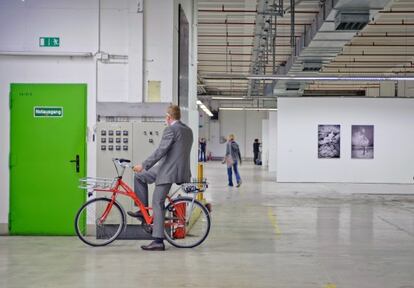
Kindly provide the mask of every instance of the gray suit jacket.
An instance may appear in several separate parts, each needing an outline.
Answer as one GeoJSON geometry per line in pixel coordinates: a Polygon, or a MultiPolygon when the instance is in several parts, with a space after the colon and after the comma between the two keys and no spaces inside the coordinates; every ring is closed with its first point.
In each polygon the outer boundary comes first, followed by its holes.
{"type": "Polygon", "coordinates": [[[160,164],[155,168],[157,174],[155,183],[159,184],[180,183],[189,182],[191,178],[190,161],[190,154],[193,142],[193,134],[191,129],[180,121],[178,121],[173,125],[165,127],[159,146],[142,164],[145,170],[148,170],[158,162],[160,164]]]}

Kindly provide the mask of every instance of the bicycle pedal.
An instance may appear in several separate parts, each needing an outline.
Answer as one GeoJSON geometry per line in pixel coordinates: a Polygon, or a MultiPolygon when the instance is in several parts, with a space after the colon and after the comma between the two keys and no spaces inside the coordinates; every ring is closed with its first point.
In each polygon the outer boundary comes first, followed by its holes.
{"type": "Polygon", "coordinates": [[[149,234],[152,234],[152,230],[153,230],[151,225],[145,224],[147,223],[143,223],[142,225],[145,232],[149,234]]]}

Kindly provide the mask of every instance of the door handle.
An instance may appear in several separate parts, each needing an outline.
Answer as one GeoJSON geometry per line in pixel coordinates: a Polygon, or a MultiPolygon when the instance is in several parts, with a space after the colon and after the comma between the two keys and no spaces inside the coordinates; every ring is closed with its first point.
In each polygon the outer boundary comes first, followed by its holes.
{"type": "Polygon", "coordinates": [[[80,171],[80,159],[79,155],[76,155],[76,159],[74,160],[70,160],[71,163],[76,163],[76,172],[79,173],[80,171]]]}

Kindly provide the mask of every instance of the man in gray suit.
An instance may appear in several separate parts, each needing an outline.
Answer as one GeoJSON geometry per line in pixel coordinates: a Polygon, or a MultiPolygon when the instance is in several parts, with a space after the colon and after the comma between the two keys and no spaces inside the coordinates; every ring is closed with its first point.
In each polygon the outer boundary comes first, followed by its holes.
{"type": "MultiPolygon", "coordinates": [[[[180,109],[177,105],[172,105],[167,109],[166,118],[167,126],[164,131],[158,148],[140,165],[135,165],[133,169],[136,173],[134,178],[134,190],[138,197],[142,200],[144,205],[148,207],[148,184],[155,183],[155,187],[152,204],[154,220],[153,221],[153,230],[152,235],[155,240],[148,245],[140,246],[145,250],[166,250],[163,242],[164,236],[164,222],[165,214],[164,207],[166,197],[173,183],[180,183],[189,182],[191,177],[190,162],[190,154],[193,142],[193,134],[190,128],[180,121],[181,116],[180,109]],[[154,166],[157,162],[159,164],[154,166]]],[[[143,216],[140,211],[134,212],[129,211],[128,215],[139,218],[143,216]]]]}

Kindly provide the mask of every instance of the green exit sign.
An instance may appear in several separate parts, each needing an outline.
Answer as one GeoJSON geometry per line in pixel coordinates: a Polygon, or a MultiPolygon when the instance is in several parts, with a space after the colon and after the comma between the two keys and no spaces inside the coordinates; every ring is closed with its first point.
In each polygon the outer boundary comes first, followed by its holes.
{"type": "Polygon", "coordinates": [[[40,37],[39,40],[39,46],[42,47],[59,47],[60,45],[60,38],[58,37],[40,37]]]}

